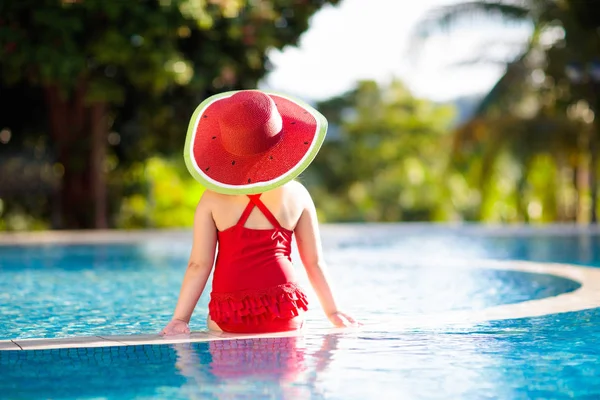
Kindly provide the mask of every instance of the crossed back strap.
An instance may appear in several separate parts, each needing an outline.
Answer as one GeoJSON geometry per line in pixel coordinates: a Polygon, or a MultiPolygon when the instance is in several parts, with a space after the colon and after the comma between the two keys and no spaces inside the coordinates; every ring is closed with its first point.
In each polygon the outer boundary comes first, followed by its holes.
{"type": "Polygon", "coordinates": [[[259,209],[268,220],[272,224],[274,228],[280,229],[281,226],[275,217],[260,199],[261,194],[256,194],[254,195],[248,195],[249,199],[250,199],[239,220],[237,225],[244,226],[250,214],[255,206],[259,208],[259,209]]]}

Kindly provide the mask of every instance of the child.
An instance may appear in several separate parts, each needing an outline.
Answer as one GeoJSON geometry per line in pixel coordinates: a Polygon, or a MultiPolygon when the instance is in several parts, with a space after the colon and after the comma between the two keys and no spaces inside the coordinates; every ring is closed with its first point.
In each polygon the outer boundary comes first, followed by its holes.
{"type": "Polygon", "coordinates": [[[318,111],[306,104],[290,98],[255,90],[246,90],[215,95],[206,100],[196,109],[189,126],[184,155],[189,172],[207,188],[198,204],[194,218],[193,243],[188,266],[172,320],[162,331],[161,335],[189,333],[189,320],[211,272],[218,247],[209,306],[208,326],[211,330],[235,333],[263,333],[295,330],[302,327],[307,306],[306,295],[297,283],[291,259],[291,236],[295,235],[300,256],[308,277],[329,320],[337,327],[356,325],[354,319],[339,309],[326,276],[314,204],[308,192],[300,183],[293,181],[312,161],[323,143],[327,128],[327,121],[318,111]]]}

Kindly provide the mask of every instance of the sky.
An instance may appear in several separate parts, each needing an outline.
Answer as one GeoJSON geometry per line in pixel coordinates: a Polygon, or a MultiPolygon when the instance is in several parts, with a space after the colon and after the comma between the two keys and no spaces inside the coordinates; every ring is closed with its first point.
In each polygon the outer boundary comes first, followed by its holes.
{"type": "Polygon", "coordinates": [[[508,27],[499,23],[484,21],[476,22],[477,26],[464,24],[459,28],[448,33],[442,32],[431,37],[413,53],[409,49],[411,35],[420,19],[435,8],[458,0],[342,0],[338,6],[325,6],[312,17],[309,30],[303,34],[298,47],[289,46],[280,51],[274,50],[268,55],[275,67],[260,84],[260,88],[275,90],[301,97],[308,101],[323,100],[350,90],[359,79],[372,79],[384,83],[395,77],[402,80],[416,96],[437,101],[448,101],[458,97],[487,92],[504,72],[503,63],[483,63],[467,65],[463,63],[484,56],[491,59],[504,60],[515,56],[529,37],[529,28],[525,25],[508,27]]]}

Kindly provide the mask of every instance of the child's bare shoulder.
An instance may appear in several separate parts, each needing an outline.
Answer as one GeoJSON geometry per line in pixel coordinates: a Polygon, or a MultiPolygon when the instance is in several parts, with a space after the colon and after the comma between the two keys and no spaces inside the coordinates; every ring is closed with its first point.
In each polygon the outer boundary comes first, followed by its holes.
{"type": "Polygon", "coordinates": [[[307,188],[299,182],[295,180],[292,180],[284,185],[283,187],[289,194],[297,196],[305,196],[309,194],[307,188]]]}
{"type": "Polygon", "coordinates": [[[286,198],[294,201],[294,203],[305,206],[311,202],[311,197],[309,192],[305,186],[301,183],[297,181],[290,181],[283,186],[283,188],[286,192],[286,198]]]}
{"type": "Polygon", "coordinates": [[[220,194],[210,190],[206,189],[203,193],[199,200],[198,205],[199,208],[209,208],[213,205],[219,200],[220,194]]]}

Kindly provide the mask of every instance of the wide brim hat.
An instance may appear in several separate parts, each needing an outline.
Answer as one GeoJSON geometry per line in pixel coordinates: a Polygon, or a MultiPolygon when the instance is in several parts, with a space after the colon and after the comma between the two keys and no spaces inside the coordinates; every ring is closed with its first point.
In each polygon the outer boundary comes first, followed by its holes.
{"type": "Polygon", "coordinates": [[[327,126],[327,119],[315,109],[302,101],[283,94],[253,90],[241,90],[221,93],[208,98],[197,107],[189,123],[184,152],[186,166],[193,177],[208,189],[225,194],[252,194],[261,193],[278,187],[294,179],[309,166],[317,154],[326,136],[327,126]]]}

